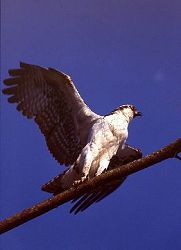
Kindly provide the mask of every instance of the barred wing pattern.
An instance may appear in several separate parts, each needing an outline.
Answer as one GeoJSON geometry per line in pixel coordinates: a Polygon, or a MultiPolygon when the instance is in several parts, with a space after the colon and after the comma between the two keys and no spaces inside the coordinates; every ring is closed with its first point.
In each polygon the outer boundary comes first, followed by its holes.
{"type": "MultiPolygon", "coordinates": [[[[96,203],[100,201],[109,195],[117,189],[118,189],[127,177],[123,177],[119,180],[115,180],[117,181],[107,183],[103,186],[98,187],[97,189],[91,192],[88,192],[82,196],[78,198],[73,200],[72,203],[75,203],[71,209],[70,213],[78,214],[76,213],[82,212],[89,207],[94,203],[96,203]]],[[[114,169],[128,163],[138,159],[142,157],[142,154],[140,150],[136,148],[134,148],[126,144],[124,149],[119,148],[116,155],[112,158],[108,168],[107,171],[113,169],[114,169]]]]}
{"type": "Polygon", "coordinates": [[[69,165],[74,163],[85,144],[88,134],[89,129],[92,125],[92,124],[99,116],[90,110],[81,97],[78,92],[69,76],[52,68],[45,68],[30,64],[20,63],[20,68],[9,70],[9,75],[12,77],[4,80],[4,84],[9,87],[2,90],[4,94],[11,95],[7,100],[11,103],[17,103],[17,110],[22,112],[27,118],[34,118],[45,138],[48,148],[56,160],[61,164],[69,165]]]}

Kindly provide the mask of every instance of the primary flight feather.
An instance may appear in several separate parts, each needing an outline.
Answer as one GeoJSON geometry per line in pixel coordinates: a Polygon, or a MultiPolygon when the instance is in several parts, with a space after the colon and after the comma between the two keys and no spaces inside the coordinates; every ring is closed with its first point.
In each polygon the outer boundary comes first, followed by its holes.
{"type": "MultiPolygon", "coordinates": [[[[141,157],[141,152],[125,144],[128,136],[128,126],[134,117],[142,115],[133,105],[123,105],[119,107],[106,116],[101,116],[90,110],[81,97],[70,77],[63,73],[51,68],[45,68],[38,66],[24,63],[20,63],[20,68],[9,70],[10,78],[4,80],[4,84],[9,86],[3,90],[4,94],[11,95],[7,100],[11,103],[17,103],[17,110],[28,118],[34,118],[45,138],[49,150],[55,159],[61,164],[68,166],[67,170],[50,181],[41,188],[45,191],[50,192],[55,194],[63,191],[89,178],[99,175],[110,167],[115,156],[121,160],[119,165],[124,164],[130,161],[141,157]]],[[[84,210],[93,203],[99,201],[117,188],[122,182],[124,178],[117,183],[113,183],[82,197],[74,206],[71,211],[78,212],[84,210]]]]}

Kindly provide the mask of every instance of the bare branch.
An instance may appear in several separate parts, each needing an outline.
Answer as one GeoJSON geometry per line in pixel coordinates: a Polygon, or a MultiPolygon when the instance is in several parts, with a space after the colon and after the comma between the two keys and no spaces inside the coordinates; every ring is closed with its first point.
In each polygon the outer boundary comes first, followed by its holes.
{"type": "Polygon", "coordinates": [[[174,142],[147,156],[115,169],[111,170],[96,177],[91,179],[88,181],[76,187],[73,187],[68,190],[50,198],[43,201],[14,215],[0,222],[0,232],[1,234],[14,228],[53,209],[71,200],[79,197],[87,192],[94,190],[99,186],[105,184],[106,182],[118,180],[124,176],[127,176],[143,169],[144,169],[169,158],[174,158],[181,159],[178,155],[181,151],[181,138],[174,142]]]}

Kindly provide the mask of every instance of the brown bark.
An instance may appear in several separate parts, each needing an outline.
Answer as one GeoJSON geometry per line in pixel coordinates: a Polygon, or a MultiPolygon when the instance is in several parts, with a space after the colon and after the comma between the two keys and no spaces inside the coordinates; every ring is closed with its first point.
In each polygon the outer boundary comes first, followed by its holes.
{"type": "Polygon", "coordinates": [[[86,182],[76,187],[73,187],[66,191],[36,204],[30,208],[25,209],[22,211],[14,215],[7,218],[0,222],[0,232],[1,234],[14,228],[53,209],[84,194],[93,190],[98,186],[110,181],[118,180],[121,177],[129,175],[158,163],[169,158],[176,158],[181,159],[178,155],[181,151],[181,138],[174,142],[142,158],[120,167],[109,171],[100,175],[100,176],[93,178],[86,182]]]}

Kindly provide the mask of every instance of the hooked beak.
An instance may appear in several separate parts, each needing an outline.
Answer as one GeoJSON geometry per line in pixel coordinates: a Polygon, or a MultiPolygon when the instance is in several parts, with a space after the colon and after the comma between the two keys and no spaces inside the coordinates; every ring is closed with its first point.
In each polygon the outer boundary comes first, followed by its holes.
{"type": "Polygon", "coordinates": [[[138,111],[136,111],[134,115],[135,116],[142,116],[142,113],[138,111]]]}

